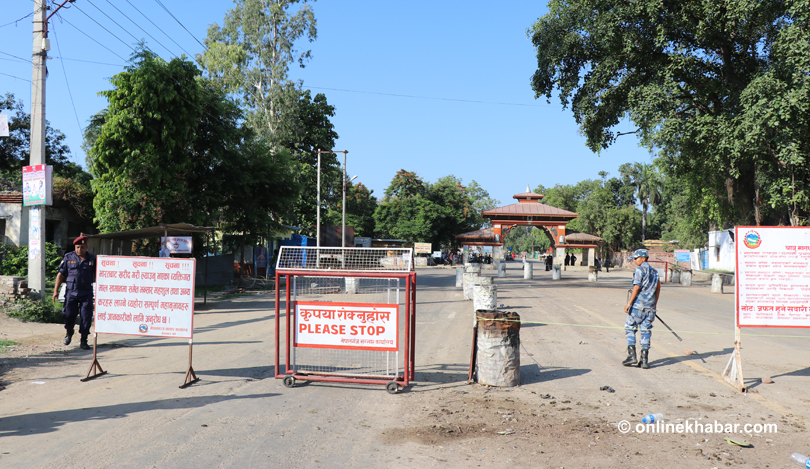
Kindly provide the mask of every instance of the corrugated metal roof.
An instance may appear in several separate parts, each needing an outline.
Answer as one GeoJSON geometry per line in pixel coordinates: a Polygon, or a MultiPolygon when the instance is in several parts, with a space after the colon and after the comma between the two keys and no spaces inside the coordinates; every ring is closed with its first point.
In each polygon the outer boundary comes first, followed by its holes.
{"type": "Polygon", "coordinates": [[[491,218],[499,215],[518,216],[552,216],[576,218],[579,214],[540,203],[534,204],[516,203],[513,204],[484,211],[481,215],[491,218]]]}

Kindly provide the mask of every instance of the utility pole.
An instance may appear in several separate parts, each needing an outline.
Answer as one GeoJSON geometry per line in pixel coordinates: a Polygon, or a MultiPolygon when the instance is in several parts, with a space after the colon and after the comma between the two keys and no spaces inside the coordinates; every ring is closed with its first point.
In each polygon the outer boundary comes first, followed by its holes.
{"type": "MultiPolygon", "coordinates": [[[[31,110],[30,121],[30,155],[29,162],[30,166],[45,164],[45,117],[46,63],[48,46],[47,35],[47,8],[45,0],[34,0],[33,36],[31,110]]],[[[44,247],[45,217],[45,210],[43,206],[30,206],[29,211],[29,234],[28,285],[34,295],[44,299],[45,263],[44,247]],[[32,240],[37,247],[32,249],[32,240]]]]}
{"type": "MultiPolygon", "coordinates": [[[[47,12],[48,8],[45,0],[34,0],[33,33],[32,74],[30,146],[29,166],[46,164],[45,150],[46,100],[47,53],[49,49],[48,30],[48,20],[67,3],[76,0],[64,0],[49,16],[47,12]]],[[[29,241],[28,284],[34,295],[40,298],[44,297],[45,269],[45,223],[46,211],[45,206],[30,206],[29,211],[29,241]],[[37,249],[31,249],[32,241],[38,241],[37,249]]]]}

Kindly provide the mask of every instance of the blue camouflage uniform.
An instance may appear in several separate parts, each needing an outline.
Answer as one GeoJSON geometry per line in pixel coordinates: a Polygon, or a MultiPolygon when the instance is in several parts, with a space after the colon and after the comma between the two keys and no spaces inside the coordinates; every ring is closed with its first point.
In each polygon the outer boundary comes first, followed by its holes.
{"type": "Polygon", "coordinates": [[[57,271],[65,276],[66,289],[65,302],[62,313],[67,333],[72,333],[77,317],[81,312],[79,332],[83,335],[89,334],[93,318],[94,305],[93,284],[96,279],[96,257],[87,252],[83,261],[75,252],[69,252],[64,257],[57,271]]]}
{"type": "Polygon", "coordinates": [[[655,307],[656,303],[655,295],[659,280],[658,273],[649,263],[645,262],[635,268],[633,279],[633,286],[638,285],[640,290],[631,308],[630,312],[627,316],[625,327],[627,343],[630,346],[635,346],[636,340],[636,333],[640,328],[640,343],[643,350],[649,349],[651,342],[651,331],[656,311],[655,307]]]}

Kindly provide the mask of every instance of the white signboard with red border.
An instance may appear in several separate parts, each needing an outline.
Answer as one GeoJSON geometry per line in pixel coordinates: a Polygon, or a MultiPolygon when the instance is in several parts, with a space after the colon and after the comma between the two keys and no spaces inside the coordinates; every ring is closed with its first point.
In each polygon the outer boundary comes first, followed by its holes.
{"type": "Polygon", "coordinates": [[[98,255],[95,298],[95,333],[101,333],[180,338],[193,338],[195,259],[110,256],[98,255]]]}
{"type": "Polygon", "coordinates": [[[177,237],[170,236],[168,237],[161,237],[160,240],[161,246],[166,245],[169,249],[170,253],[175,254],[191,254],[193,251],[193,242],[191,236],[177,237]]]}
{"type": "Polygon", "coordinates": [[[736,292],[737,322],[740,327],[810,327],[810,227],[736,227],[735,232],[736,266],[736,292]]]}
{"type": "Polygon", "coordinates": [[[325,302],[308,302],[298,301],[295,305],[295,325],[294,346],[299,347],[391,351],[397,351],[399,346],[398,313],[398,304],[341,303],[325,302]]]}

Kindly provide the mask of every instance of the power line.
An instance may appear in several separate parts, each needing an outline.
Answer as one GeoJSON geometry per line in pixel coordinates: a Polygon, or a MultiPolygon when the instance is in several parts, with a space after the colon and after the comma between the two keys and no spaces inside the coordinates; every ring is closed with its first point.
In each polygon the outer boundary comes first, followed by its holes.
{"type": "Polygon", "coordinates": [[[145,18],[154,26],[179,47],[187,53],[189,57],[193,57],[187,51],[170,36],[158,26],[147,16],[131,3],[130,0],[126,0],[128,4],[129,4],[145,18]]]}
{"type": "Polygon", "coordinates": [[[143,28],[117,7],[109,0],[104,0],[108,3],[126,18],[136,26],[140,29],[153,40],[170,53],[171,55],[176,57],[177,55],[167,47],[164,45],[143,28]]]}
{"type": "MultiPolygon", "coordinates": [[[[193,38],[202,46],[205,51],[206,47],[203,43],[202,43],[176,18],[160,0],[155,0],[179,25],[193,38]]],[[[188,54],[187,50],[186,53],[188,54]]]]}
{"type": "Polygon", "coordinates": [[[21,80],[31,83],[31,80],[19,77],[1,72],[0,71],[0,75],[4,75],[10,77],[21,80]]]}
{"type": "Polygon", "coordinates": [[[98,10],[111,21],[115,24],[121,29],[128,34],[134,39],[136,43],[141,41],[126,29],[123,27],[105,12],[102,10],[90,0],[86,0],[89,4],[93,6],[98,10]]]}
{"type": "Polygon", "coordinates": [[[94,38],[75,25],[68,21],[67,19],[61,18],[65,22],[70,25],[93,41],[119,58],[125,62],[129,62],[127,60],[94,38]]]}
{"type": "Polygon", "coordinates": [[[81,59],[68,58],[59,56],[57,57],[53,57],[62,60],[74,61],[79,62],[110,66],[121,67],[126,67],[126,64],[115,64],[103,62],[85,60],[81,59]]]}
{"type": "Polygon", "coordinates": [[[450,98],[432,97],[378,92],[363,91],[321,87],[307,86],[307,88],[316,89],[346,92],[377,95],[397,97],[401,97],[419,99],[458,102],[485,104],[506,105],[513,106],[536,107],[542,107],[545,105],[516,103],[496,102],[450,98]]]}
{"type": "Polygon", "coordinates": [[[32,61],[15,55],[0,51],[0,54],[3,54],[9,56],[26,63],[32,64],[32,61]]]}
{"type": "MultiPolygon", "coordinates": [[[[72,94],[64,64],[60,57],[60,61],[65,79],[68,92],[74,112],[76,118],[77,124],[80,130],[80,134],[83,135],[84,131],[80,123],[74,100],[72,94]]],[[[61,57],[61,49],[56,35],[55,26],[54,22],[53,28],[54,38],[54,42],[56,42],[58,52],[61,57]]]]}
{"type": "Polygon", "coordinates": [[[27,15],[14,21],[7,23],[3,25],[0,25],[0,28],[8,26],[14,24],[16,27],[16,23],[33,15],[34,13],[32,12],[27,15]]]}
{"type": "Polygon", "coordinates": [[[74,4],[73,7],[74,7],[106,31],[111,35],[117,39],[126,46],[131,47],[127,43],[120,38],[114,34],[108,29],[80,8],[74,4]]]}

